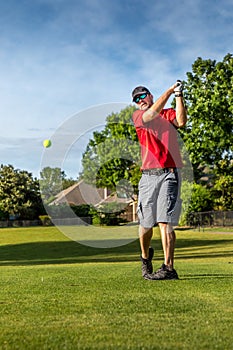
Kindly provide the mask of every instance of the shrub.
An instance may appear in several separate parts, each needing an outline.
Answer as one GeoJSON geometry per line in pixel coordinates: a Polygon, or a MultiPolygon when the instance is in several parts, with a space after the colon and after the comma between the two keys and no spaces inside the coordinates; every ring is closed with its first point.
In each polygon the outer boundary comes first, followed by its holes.
{"type": "Polygon", "coordinates": [[[125,204],[123,203],[111,202],[113,203],[106,203],[102,205],[97,209],[93,207],[90,209],[90,213],[92,217],[92,223],[98,225],[115,226],[125,222],[127,221],[120,217],[120,213],[121,214],[124,212],[125,208],[125,204]]]}
{"type": "Polygon", "coordinates": [[[53,224],[51,220],[50,216],[46,215],[40,215],[39,218],[43,226],[52,226],[53,224]]]}

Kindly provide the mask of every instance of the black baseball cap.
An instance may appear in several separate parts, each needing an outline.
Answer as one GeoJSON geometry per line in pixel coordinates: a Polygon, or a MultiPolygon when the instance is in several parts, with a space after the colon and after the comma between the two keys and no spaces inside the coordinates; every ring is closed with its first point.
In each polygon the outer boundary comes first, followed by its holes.
{"type": "Polygon", "coordinates": [[[132,95],[133,101],[135,100],[133,99],[137,98],[135,97],[144,93],[146,93],[150,94],[150,93],[149,89],[143,86],[138,86],[132,91],[132,95]]]}

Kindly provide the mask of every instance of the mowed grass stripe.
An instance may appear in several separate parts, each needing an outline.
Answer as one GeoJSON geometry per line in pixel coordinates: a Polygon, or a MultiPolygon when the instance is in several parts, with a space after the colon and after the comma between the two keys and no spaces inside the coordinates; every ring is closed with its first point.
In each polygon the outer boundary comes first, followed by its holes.
{"type": "MultiPolygon", "coordinates": [[[[192,231],[177,231],[176,267],[181,279],[177,281],[144,281],[141,277],[139,257],[139,246],[137,241],[122,247],[111,249],[94,249],[70,241],[54,228],[35,228],[31,229],[4,229],[0,231],[1,242],[0,251],[0,287],[0,349],[7,349],[159,349],[233,349],[232,325],[232,310],[233,244],[231,234],[215,234],[192,231]],[[23,252],[19,258],[21,245],[23,252]]],[[[162,261],[162,252],[158,233],[156,230],[153,245],[156,249],[154,267],[158,268],[162,261]]]]}

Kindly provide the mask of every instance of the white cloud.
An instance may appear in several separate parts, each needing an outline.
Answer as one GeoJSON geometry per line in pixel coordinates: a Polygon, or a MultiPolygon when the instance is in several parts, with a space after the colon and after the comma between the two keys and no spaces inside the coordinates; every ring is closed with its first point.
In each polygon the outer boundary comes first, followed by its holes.
{"type": "Polygon", "coordinates": [[[168,49],[167,56],[177,61],[187,69],[194,61],[198,57],[220,59],[228,52],[232,51],[233,47],[231,37],[232,31],[233,5],[232,1],[223,0],[220,6],[219,2],[213,1],[203,1],[199,0],[195,1],[189,0],[181,2],[179,6],[172,6],[172,10],[170,11],[172,0],[154,4],[154,11],[159,9],[159,13],[166,13],[163,17],[160,22],[153,22],[153,11],[151,11],[150,24],[152,30],[159,31],[161,38],[164,36],[168,43],[168,48],[172,42],[172,50],[168,49]],[[230,20],[226,21],[227,12],[229,15],[230,20]]]}

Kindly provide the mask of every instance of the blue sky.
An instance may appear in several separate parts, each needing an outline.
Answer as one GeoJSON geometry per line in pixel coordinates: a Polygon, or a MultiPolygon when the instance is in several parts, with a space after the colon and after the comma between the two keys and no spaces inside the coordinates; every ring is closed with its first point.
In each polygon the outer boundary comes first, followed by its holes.
{"type": "MultiPolygon", "coordinates": [[[[0,3],[0,111],[1,118],[0,163],[11,164],[16,168],[27,170],[38,176],[44,152],[42,144],[43,140],[52,136],[72,116],[77,115],[76,129],[77,137],[98,125],[103,124],[106,116],[90,115],[91,121],[85,127],[85,118],[82,113],[79,121],[80,112],[96,105],[117,103],[121,106],[131,104],[131,90],[137,85],[143,84],[149,87],[156,98],[178,78],[185,79],[187,71],[192,71],[192,64],[197,58],[222,60],[225,55],[233,52],[232,34],[233,30],[233,0],[212,1],[200,0],[191,1],[151,0],[144,1],[132,0],[20,0],[10,0],[0,3]]],[[[75,176],[71,169],[62,169],[70,176],[75,176]]],[[[81,160],[81,152],[76,158],[81,160]]]]}

